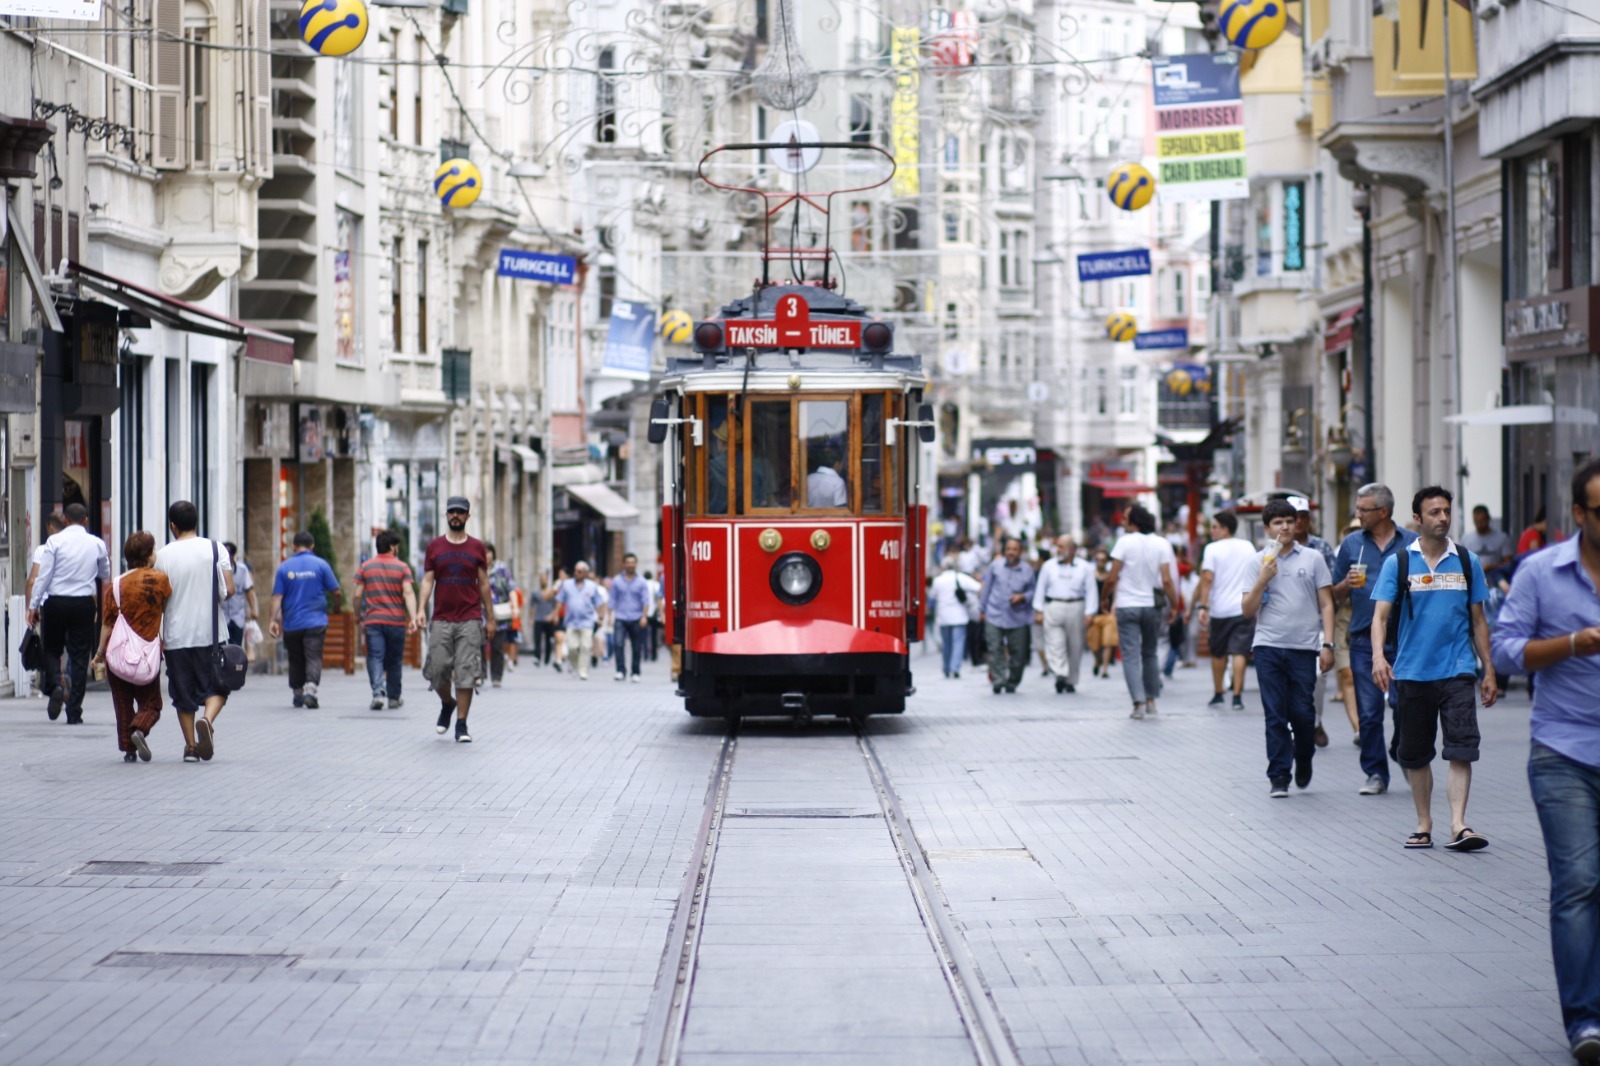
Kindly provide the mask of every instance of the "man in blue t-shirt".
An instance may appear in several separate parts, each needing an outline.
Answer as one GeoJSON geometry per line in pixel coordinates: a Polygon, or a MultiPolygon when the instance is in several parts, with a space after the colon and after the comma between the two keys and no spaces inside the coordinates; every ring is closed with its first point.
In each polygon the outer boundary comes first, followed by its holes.
{"type": "Polygon", "coordinates": [[[1488,589],[1479,559],[1449,539],[1453,497],[1445,488],[1434,486],[1417,491],[1412,507],[1422,534],[1404,553],[1386,560],[1373,591],[1373,682],[1386,693],[1393,681],[1398,697],[1393,752],[1410,783],[1418,819],[1418,829],[1404,842],[1407,849],[1432,847],[1431,794],[1435,736],[1442,725],[1442,756],[1449,762],[1448,794],[1452,823],[1447,848],[1466,852],[1487,846],[1488,841],[1464,823],[1473,762],[1480,758],[1476,698],[1479,693],[1486,708],[1497,699],[1497,680],[1491,661],[1488,625],[1482,607],[1488,589]],[[1397,654],[1392,669],[1383,651],[1391,617],[1398,629],[1397,654]],[[1480,663],[1485,673],[1475,695],[1475,671],[1480,663]],[[1401,585],[1401,562],[1406,566],[1405,584],[1401,585]]]}
{"type": "Polygon", "coordinates": [[[324,642],[328,625],[328,595],[333,596],[333,606],[336,611],[342,606],[342,590],[329,564],[312,552],[314,542],[310,532],[300,531],[292,538],[295,552],[279,566],[274,578],[272,619],[269,630],[271,638],[283,637],[288,659],[288,678],[295,707],[317,708],[324,642]]]}

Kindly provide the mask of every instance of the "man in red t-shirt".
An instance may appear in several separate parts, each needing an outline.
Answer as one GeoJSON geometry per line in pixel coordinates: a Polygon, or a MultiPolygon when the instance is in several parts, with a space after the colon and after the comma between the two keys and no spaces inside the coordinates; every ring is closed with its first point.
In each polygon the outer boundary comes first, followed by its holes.
{"type": "Polygon", "coordinates": [[[488,579],[488,558],[484,544],[464,531],[471,511],[468,499],[454,495],[446,501],[447,534],[434,539],[426,550],[418,613],[410,625],[419,632],[431,597],[433,606],[424,676],[441,697],[441,709],[437,722],[437,733],[444,734],[450,727],[451,718],[455,715],[455,739],[461,743],[471,743],[467,719],[475,686],[482,677],[486,624],[492,616],[492,596],[488,579]]]}
{"type": "Polygon", "coordinates": [[[401,706],[402,665],[407,628],[418,615],[411,568],[394,554],[400,538],[394,533],[383,529],[376,536],[377,555],[362,562],[355,575],[356,604],[366,638],[368,675],[372,690],[371,710],[394,709],[401,706]]]}

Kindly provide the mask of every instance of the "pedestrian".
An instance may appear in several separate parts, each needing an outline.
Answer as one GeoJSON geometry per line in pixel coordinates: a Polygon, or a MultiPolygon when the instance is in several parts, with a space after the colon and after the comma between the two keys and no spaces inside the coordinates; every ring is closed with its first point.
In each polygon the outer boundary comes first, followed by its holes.
{"type": "Polygon", "coordinates": [[[1222,707],[1230,665],[1232,670],[1232,710],[1244,710],[1242,696],[1249,653],[1254,634],[1254,621],[1244,615],[1243,600],[1256,554],[1250,542],[1237,536],[1238,518],[1232,510],[1224,510],[1214,515],[1209,525],[1211,540],[1202,551],[1200,584],[1195,593],[1198,613],[1207,626],[1214,692],[1208,706],[1222,707]]]}
{"type": "MultiPolygon", "coordinates": [[[[1349,629],[1351,613],[1351,603],[1349,597],[1339,598],[1335,584],[1335,675],[1338,693],[1335,698],[1343,704],[1352,732],[1352,743],[1360,745],[1360,722],[1355,684],[1351,664],[1349,629]]],[[[1358,520],[1353,516],[1344,533],[1345,537],[1361,528],[1358,520]]]]}
{"type": "Polygon", "coordinates": [[[485,549],[489,564],[488,578],[493,604],[493,630],[490,640],[490,653],[489,670],[492,687],[501,687],[506,665],[506,646],[514,640],[513,620],[515,613],[515,583],[510,566],[498,558],[493,544],[485,542],[485,549]]]}
{"type": "MultiPolygon", "coordinates": [[[[1417,536],[1393,522],[1394,498],[1388,486],[1373,482],[1357,488],[1356,517],[1362,529],[1345,537],[1336,554],[1333,593],[1336,602],[1349,601],[1350,612],[1347,630],[1351,673],[1355,694],[1359,727],[1359,763],[1366,781],[1358,790],[1361,795],[1377,795],[1387,792],[1390,774],[1385,734],[1385,694],[1372,680],[1374,653],[1371,630],[1373,614],[1372,591],[1377,575],[1392,556],[1407,549],[1417,536]]],[[[1391,630],[1388,645],[1377,650],[1387,661],[1395,660],[1394,635],[1391,630]]],[[[1396,697],[1390,692],[1388,702],[1392,709],[1396,697]]]]}
{"type": "MultiPolygon", "coordinates": [[[[164,612],[172,590],[167,576],[154,568],[154,535],[140,530],[128,536],[124,546],[125,573],[107,583],[103,599],[101,633],[94,663],[105,667],[108,648],[119,614],[141,640],[159,645],[164,612]]],[[[127,680],[113,668],[106,671],[116,721],[118,745],[126,763],[152,760],[147,737],[159,719],[162,707],[159,673],[143,681],[127,680]]]]}
{"type": "Polygon", "coordinates": [[[1031,604],[1037,576],[1033,567],[1022,558],[1023,544],[1017,537],[1005,539],[1002,557],[991,562],[985,571],[979,594],[979,616],[984,625],[985,640],[989,679],[994,693],[1013,693],[1023,679],[1030,656],[1030,626],[1033,614],[1031,604]]]}
{"type": "Polygon", "coordinates": [[[422,630],[425,612],[432,603],[432,619],[427,623],[428,647],[424,675],[441,700],[435,731],[441,735],[450,730],[453,715],[456,743],[473,742],[467,723],[474,692],[484,673],[484,652],[487,630],[494,617],[488,577],[488,556],[485,544],[465,532],[470,516],[470,503],[466,497],[452,496],[446,500],[446,533],[431,540],[424,555],[424,574],[418,598],[418,612],[411,623],[414,631],[422,630]]]}
{"type": "Polygon", "coordinates": [[[310,532],[302,530],[293,536],[294,553],[280,564],[275,574],[269,635],[275,639],[282,634],[288,661],[288,680],[294,707],[318,708],[320,683],[328,621],[328,597],[332,597],[334,610],[338,610],[342,602],[342,590],[329,564],[313,552],[314,540],[310,532]]]}
{"type": "Polygon", "coordinates": [[[567,649],[571,659],[570,666],[582,680],[587,680],[592,662],[595,630],[606,601],[603,590],[592,577],[588,562],[580,561],[574,566],[573,576],[547,592],[546,596],[562,606],[567,649]]]}
{"type": "Polygon", "coordinates": [[[540,571],[538,592],[533,598],[533,656],[536,663],[554,666],[559,672],[559,664],[554,655],[557,606],[545,594],[550,588],[549,571],[540,571]]]}
{"type": "Polygon", "coordinates": [[[110,563],[104,542],[88,531],[88,508],[75,502],[64,509],[64,527],[47,540],[29,598],[28,625],[39,626],[44,658],[42,689],[49,693],[48,718],[56,721],[65,707],[67,724],[81,724],[89,665],[95,649],[100,583],[110,579],[110,563]],[[63,651],[66,656],[66,669],[62,665],[63,651]]]}
{"type": "Polygon", "coordinates": [[[1194,658],[1197,639],[1194,627],[1196,617],[1195,596],[1201,576],[1188,560],[1186,547],[1175,549],[1179,574],[1178,589],[1178,615],[1168,627],[1168,651],[1163,664],[1163,673],[1166,679],[1172,679],[1179,662],[1187,669],[1196,665],[1194,658]]]}
{"type": "Polygon", "coordinates": [[[1489,508],[1479,503],[1472,511],[1473,528],[1463,534],[1460,543],[1477,556],[1492,585],[1498,575],[1494,573],[1512,560],[1509,535],[1493,527],[1489,508]]]}
{"type": "Polygon", "coordinates": [[[1385,562],[1374,589],[1373,641],[1380,648],[1373,656],[1372,679],[1384,691],[1393,683],[1398,697],[1393,753],[1411,786],[1418,828],[1405,842],[1406,848],[1431,848],[1432,761],[1438,753],[1450,764],[1447,789],[1451,815],[1450,850],[1471,851],[1487,846],[1487,840],[1465,825],[1472,764],[1480,757],[1475,685],[1486,709],[1497,699],[1496,673],[1491,662],[1489,632],[1482,604],[1488,597],[1487,583],[1477,557],[1450,539],[1453,497],[1447,489],[1431,485],[1416,492],[1412,510],[1422,529],[1419,539],[1385,562]],[[1392,664],[1380,649],[1391,626],[1396,630],[1397,652],[1392,664]],[[1443,743],[1436,752],[1435,739],[1442,731],[1443,743]],[[1482,682],[1475,677],[1481,665],[1482,682]]]}
{"type": "Polygon", "coordinates": [[[961,665],[966,653],[967,629],[973,617],[977,597],[982,591],[981,583],[959,570],[958,556],[952,553],[943,559],[940,572],[933,580],[930,587],[930,599],[934,605],[935,623],[939,628],[943,673],[947,679],[959,678],[961,665]]]}
{"type": "MultiPolygon", "coordinates": [[[[1287,500],[1296,510],[1296,521],[1295,536],[1297,542],[1322,554],[1331,574],[1337,554],[1334,546],[1324,539],[1311,532],[1313,521],[1310,502],[1304,496],[1288,496],[1287,500]]],[[[1318,672],[1314,695],[1315,717],[1314,738],[1317,747],[1327,747],[1330,742],[1323,723],[1329,677],[1328,672],[1318,672]]],[[[1334,640],[1334,636],[1331,630],[1326,639],[1334,640]]]]}
{"type": "Polygon", "coordinates": [[[1158,646],[1161,625],[1175,614],[1177,599],[1175,554],[1170,544],[1156,533],[1156,516],[1137,503],[1129,511],[1128,519],[1134,529],[1118,538],[1111,553],[1111,570],[1101,592],[1101,601],[1114,610],[1126,684],[1134,707],[1129,717],[1140,719],[1157,712],[1156,702],[1162,685],[1158,646]]]}
{"type": "Polygon", "coordinates": [[[234,576],[234,593],[224,601],[224,613],[227,620],[228,643],[241,647],[245,646],[245,634],[247,623],[258,618],[258,605],[254,586],[253,569],[244,558],[240,557],[235,543],[228,541],[223,545],[229,556],[234,576]]]}
{"type": "Polygon", "coordinates": [[[1050,672],[1054,675],[1056,692],[1076,693],[1086,638],[1088,604],[1099,603],[1093,565],[1078,557],[1076,543],[1071,536],[1063,535],[1055,540],[1056,557],[1041,567],[1033,599],[1035,617],[1043,625],[1043,640],[1050,672]]]}
{"type": "Polygon", "coordinates": [[[403,707],[402,684],[403,659],[408,630],[416,620],[418,612],[411,568],[395,554],[400,538],[390,530],[382,530],[376,536],[377,554],[361,563],[354,578],[354,606],[360,618],[366,644],[366,663],[371,693],[370,710],[395,709],[403,707]]]}
{"type": "Polygon", "coordinates": [[[1533,520],[1520,535],[1516,547],[1516,554],[1519,558],[1527,553],[1539,551],[1550,544],[1561,540],[1559,533],[1553,533],[1548,528],[1546,509],[1542,504],[1538,509],[1533,520]]]}
{"type": "Polygon", "coordinates": [[[169,531],[174,539],[157,551],[155,567],[168,578],[171,592],[164,614],[163,651],[168,681],[168,696],[178,716],[185,743],[183,762],[211,761],[214,754],[215,725],[230,692],[221,678],[222,642],[218,639],[225,623],[222,604],[234,591],[231,563],[218,542],[198,536],[199,511],[191,501],[179,500],[168,506],[169,531]]]}
{"type": "MultiPolygon", "coordinates": [[[[559,674],[568,662],[568,656],[565,607],[559,603],[554,603],[553,624],[554,659],[551,665],[559,674]]],[[[553,585],[540,593],[548,600],[553,600],[555,594],[570,576],[564,568],[558,568],[553,585]]]]}
{"type": "Polygon", "coordinates": [[[32,591],[38,575],[41,560],[46,550],[46,544],[49,538],[62,530],[65,524],[64,515],[58,511],[47,516],[44,527],[44,536],[30,553],[29,564],[30,568],[25,586],[25,598],[27,602],[32,603],[32,591]]]}
{"type": "Polygon", "coordinates": [[[647,660],[656,663],[664,625],[663,616],[662,589],[661,582],[655,578],[651,571],[645,571],[644,577],[651,590],[651,609],[647,619],[647,660]]]}
{"type": "Polygon", "coordinates": [[[631,680],[634,684],[640,682],[640,661],[643,654],[646,631],[646,619],[653,607],[650,584],[637,573],[637,556],[630,552],[623,556],[623,573],[612,579],[610,594],[610,609],[614,624],[612,645],[616,669],[615,680],[620,682],[630,675],[624,665],[630,648],[632,657],[631,680]]]}
{"type": "Polygon", "coordinates": [[[1305,789],[1312,779],[1312,760],[1316,749],[1314,692],[1317,675],[1333,667],[1333,623],[1332,578],[1322,554],[1295,541],[1296,507],[1286,500],[1272,499],[1263,508],[1262,516],[1270,539],[1262,552],[1254,556],[1243,601],[1243,615],[1256,620],[1252,645],[1265,722],[1270,797],[1287,798],[1291,766],[1296,787],[1305,789]]]}
{"type": "Polygon", "coordinates": [[[1533,698],[1528,779],[1542,831],[1550,879],[1550,939],[1563,1020],[1573,1056],[1583,1063],[1600,1062],[1600,597],[1600,460],[1589,460],[1572,479],[1572,516],[1578,535],[1522,564],[1492,633],[1492,651],[1500,672],[1539,674],[1539,684],[1533,698]]]}

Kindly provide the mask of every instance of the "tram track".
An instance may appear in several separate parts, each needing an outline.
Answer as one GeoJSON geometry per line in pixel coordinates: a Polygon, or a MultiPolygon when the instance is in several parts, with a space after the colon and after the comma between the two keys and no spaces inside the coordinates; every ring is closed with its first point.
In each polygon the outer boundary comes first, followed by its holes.
{"type": "MultiPolygon", "coordinates": [[[[877,814],[821,814],[812,817],[883,818],[888,845],[897,859],[931,953],[929,964],[937,967],[975,1061],[980,1066],[1015,1066],[1021,1061],[1002,1018],[915,833],[865,721],[855,721],[852,734],[868,785],[877,799],[877,814]]],[[[732,720],[722,739],[710,775],[699,829],[660,964],[654,995],[646,1018],[636,1066],[676,1066],[682,1054],[694,998],[702,935],[716,902],[713,890],[718,854],[736,768],[740,731],[738,720],[732,720]]]]}

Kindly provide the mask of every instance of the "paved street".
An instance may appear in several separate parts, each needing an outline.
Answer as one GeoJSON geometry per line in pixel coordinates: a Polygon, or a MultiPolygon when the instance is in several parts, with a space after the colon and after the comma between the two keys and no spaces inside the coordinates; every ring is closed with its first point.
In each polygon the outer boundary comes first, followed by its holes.
{"type": "MultiPolygon", "coordinates": [[[[664,965],[723,730],[685,717],[671,694],[662,659],[644,685],[615,685],[602,666],[588,683],[526,666],[476,705],[471,747],[436,736],[418,675],[402,711],[366,711],[364,677],[327,679],[320,711],[291,709],[283,678],[254,677],[219,721],[215,762],[185,766],[171,715],[155,729],[153,764],[121,764],[105,695],[91,695],[84,727],[47,722],[42,699],[0,704],[0,1062],[270,1064],[465,1062],[632,1063],[647,1044],[675,966],[664,965]]],[[[918,660],[921,690],[904,719],[875,721],[869,730],[963,944],[1023,1063],[1566,1062],[1546,941],[1544,862],[1525,781],[1526,694],[1488,712],[1469,822],[1493,843],[1476,855],[1401,850],[1413,819],[1406,789],[1366,798],[1340,704],[1328,704],[1329,746],[1308,791],[1268,800],[1259,709],[1252,688],[1246,714],[1205,710],[1209,674],[1181,670],[1154,720],[1129,721],[1121,682],[1088,679],[1078,697],[1056,697],[1033,669],[1020,694],[995,698],[977,674],[945,682],[931,654],[918,660]]],[[[850,729],[820,722],[748,724],[736,746],[679,1049],[682,1062],[973,1062],[973,1054],[850,729]]]]}

